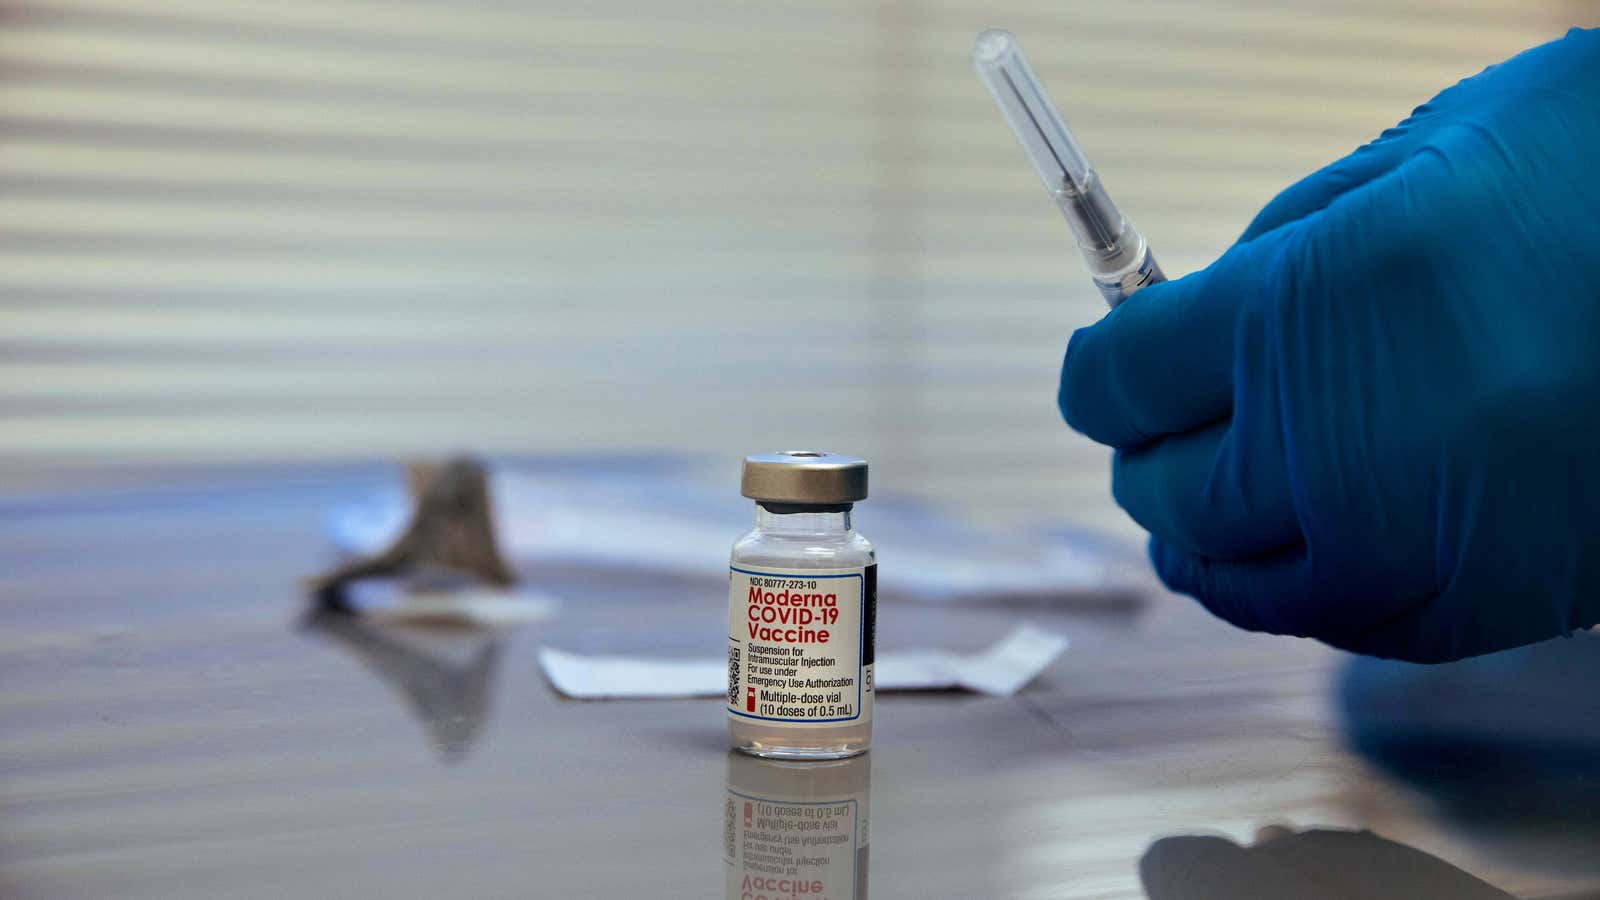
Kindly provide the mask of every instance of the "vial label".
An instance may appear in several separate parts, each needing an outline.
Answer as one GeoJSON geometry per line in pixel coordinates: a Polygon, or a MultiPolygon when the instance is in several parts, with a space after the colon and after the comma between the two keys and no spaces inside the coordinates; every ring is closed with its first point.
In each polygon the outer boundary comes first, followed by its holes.
{"type": "Polygon", "coordinates": [[[876,594],[876,565],[842,569],[794,570],[742,565],[730,567],[728,686],[728,713],[780,725],[870,721],[872,708],[876,594]]]}

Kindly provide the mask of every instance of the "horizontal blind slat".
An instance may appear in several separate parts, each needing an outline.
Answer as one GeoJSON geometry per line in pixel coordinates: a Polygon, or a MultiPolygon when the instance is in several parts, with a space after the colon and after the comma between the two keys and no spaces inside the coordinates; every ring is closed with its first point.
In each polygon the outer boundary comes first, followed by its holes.
{"type": "Polygon", "coordinates": [[[484,452],[657,446],[731,455],[762,446],[823,443],[880,459],[876,482],[984,506],[991,515],[1036,518],[1062,509],[1132,535],[1106,499],[1105,452],[1067,431],[1050,409],[1062,349],[1073,328],[1103,313],[1060,221],[965,61],[974,32],[996,22],[1014,27],[1111,188],[1174,275],[1206,265],[1277,190],[1373,136],[1450,83],[1561,30],[1593,9],[1559,0],[1513,5],[1486,0],[1146,0],[1133,6],[932,0],[782,2],[593,0],[578,7],[519,0],[282,0],[264,5],[224,0],[18,0],[0,14],[0,472],[140,459],[257,460],[406,455],[470,446],[484,452]]]}

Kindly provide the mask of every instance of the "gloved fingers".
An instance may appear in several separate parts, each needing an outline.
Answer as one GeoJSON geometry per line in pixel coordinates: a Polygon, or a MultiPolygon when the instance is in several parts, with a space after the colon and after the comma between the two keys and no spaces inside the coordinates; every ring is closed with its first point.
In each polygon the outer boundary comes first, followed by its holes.
{"type": "Polygon", "coordinates": [[[1304,544],[1244,560],[1221,560],[1195,554],[1153,536],[1150,542],[1150,555],[1157,574],[1170,590],[1193,597],[1216,616],[1247,630],[1302,636],[1323,636],[1325,611],[1319,607],[1317,586],[1304,544]]]}
{"type": "Polygon", "coordinates": [[[1341,195],[1372,180],[1399,166],[1412,151],[1415,142],[1409,139],[1413,119],[1408,119],[1344,157],[1305,177],[1282,191],[1255,216],[1238,240],[1248,242],[1271,230],[1303,218],[1326,207],[1341,195]]]}
{"type": "Polygon", "coordinates": [[[1284,240],[1278,232],[1249,244],[1237,244],[1205,269],[1170,282],[1152,285],[1134,294],[1093,325],[1078,329],[1070,340],[1063,363],[1058,403],[1067,424],[1099,443],[1125,449],[1165,436],[1190,431],[1227,417],[1232,407],[1235,337],[1241,313],[1258,307],[1253,301],[1275,289],[1273,260],[1284,240]]]}
{"type": "Polygon", "coordinates": [[[1193,432],[1169,437],[1137,449],[1117,452],[1113,464],[1113,493],[1119,505],[1154,536],[1186,551],[1217,559],[1233,559],[1256,556],[1300,542],[1302,535],[1293,504],[1286,460],[1274,429],[1262,434],[1235,429],[1231,419],[1193,432]]]}
{"type": "Polygon", "coordinates": [[[1480,103],[1482,94],[1474,92],[1475,83],[1489,75],[1493,70],[1509,65],[1552,73],[1572,59],[1582,59],[1583,47],[1575,42],[1587,40],[1592,48],[1600,39],[1595,31],[1586,33],[1574,28],[1566,37],[1526,52],[1503,63],[1490,66],[1481,73],[1445,89],[1376,139],[1283,190],[1258,213],[1239,238],[1240,243],[1250,241],[1269,231],[1309,215],[1327,206],[1340,196],[1400,166],[1425,143],[1431,120],[1436,120],[1441,113],[1480,103]]]}

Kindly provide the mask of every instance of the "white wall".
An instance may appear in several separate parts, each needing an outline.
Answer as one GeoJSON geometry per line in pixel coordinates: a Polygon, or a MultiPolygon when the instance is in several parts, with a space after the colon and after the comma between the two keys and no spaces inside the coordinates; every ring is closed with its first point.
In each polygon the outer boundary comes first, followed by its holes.
{"type": "Polygon", "coordinates": [[[348,0],[34,0],[6,5],[0,60],[0,468],[10,484],[52,468],[157,461],[384,457],[465,447],[488,451],[670,447],[735,457],[768,447],[821,446],[870,455],[877,485],[926,491],[1001,517],[1041,517],[1079,506],[1105,514],[1105,455],[1067,432],[1053,411],[1057,365],[1070,329],[1101,314],[1063,226],[966,62],[973,34],[995,23],[1014,29],[1122,206],[1149,234],[1169,275],[1205,265],[1277,189],[1379,132],[1441,87],[1595,15],[1592,4],[1422,0],[980,3],[957,0],[751,2],[352,2],[348,0]]]}

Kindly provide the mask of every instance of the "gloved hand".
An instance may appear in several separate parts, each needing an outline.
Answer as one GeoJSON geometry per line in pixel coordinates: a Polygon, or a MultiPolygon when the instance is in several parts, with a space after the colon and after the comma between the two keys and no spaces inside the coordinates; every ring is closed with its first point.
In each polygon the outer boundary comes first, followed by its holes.
{"type": "Polygon", "coordinates": [[[1235,245],[1205,270],[1142,290],[1070,340],[1058,400],[1069,425],[1117,451],[1112,472],[1115,499],[1152,534],[1152,558],[1162,580],[1242,628],[1313,637],[1356,652],[1421,661],[1441,661],[1536,641],[1600,622],[1600,153],[1600,31],[1575,30],[1447,89],[1378,139],[1287,189],[1262,210],[1235,245]]]}

